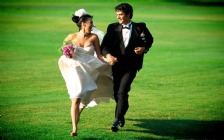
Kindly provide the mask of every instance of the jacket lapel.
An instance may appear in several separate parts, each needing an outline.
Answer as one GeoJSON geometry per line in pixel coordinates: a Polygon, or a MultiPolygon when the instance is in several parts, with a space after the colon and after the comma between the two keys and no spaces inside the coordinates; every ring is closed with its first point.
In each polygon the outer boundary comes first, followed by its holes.
{"type": "Polygon", "coordinates": [[[135,43],[138,33],[136,28],[136,24],[132,22],[132,29],[131,34],[127,47],[131,46],[130,45],[135,43]]]}
{"type": "Polygon", "coordinates": [[[118,24],[115,28],[115,32],[116,32],[119,39],[120,41],[121,39],[123,43],[122,32],[122,25],[118,24]]]}
{"type": "Polygon", "coordinates": [[[118,37],[118,41],[120,42],[119,46],[122,53],[123,55],[125,51],[125,49],[122,35],[122,26],[123,25],[119,24],[115,27],[116,34],[118,37]]]}

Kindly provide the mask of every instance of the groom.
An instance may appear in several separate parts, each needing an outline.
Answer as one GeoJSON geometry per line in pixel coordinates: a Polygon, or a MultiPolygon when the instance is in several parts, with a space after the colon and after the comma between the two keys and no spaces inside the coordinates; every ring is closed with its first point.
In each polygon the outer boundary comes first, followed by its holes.
{"type": "Polygon", "coordinates": [[[123,3],[115,7],[115,9],[117,16],[118,22],[110,24],[107,29],[107,32],[103,40],[101,45],[102,49],[102,53],[106,56],[110,65],[112,65],[112,70],[114,81],[114,96],[116,103],[115,114],[115,118],[111,129],[114,133],[118,131],[118,126],[123,127],[125,124],[125,115],[127,111],[129,106],[128,101],[128,92],[130,91],[131,85],[135,77],[137,72],[142,68],[144,53],[147,53],[153,42],[153,38],[151,34],[147,28],[145,23],[136,23],[131,21],[133,14],[133,10],[132,6],[126,3],[123,3]]]}
{"type": "Polygon", "coordinates": [[[123,127],[125,123],[125,115],[129,107],[128,102],[128,93],[131,88],[131,84],[135,78],[136,74],[142,67],[144,53],[147,53],[153,42],[153,38],[151,34],[147,28],[145,23],[136,23],[131,20],[133,15],[133,11],[132,6],[126,3],[123,3],[115,7],[116,12],[118,21],[117,23],[113,23],[108,26],[106,35],[105,35],[101,45],[102,49],[102,53],[106,56],[108,60],[110,65],[112,65],[112,69],[114,81],[114,98],[116,102],[115,114],[115,118],[111,129],[114,133],[118,131],[118,126],[123,127]]]}

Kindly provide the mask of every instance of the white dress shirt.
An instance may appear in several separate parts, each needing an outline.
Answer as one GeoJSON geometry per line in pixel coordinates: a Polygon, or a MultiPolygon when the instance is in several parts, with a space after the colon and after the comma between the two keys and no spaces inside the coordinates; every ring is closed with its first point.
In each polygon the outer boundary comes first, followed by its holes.
{"type": "Polygon", "coordinates": [[[123,40],[125,48],[126,48],[130,39],[132,29],[132,25],[131,22],[126,25],[122,24],[122,32],[123,40]],[[128,28],[130,29],[127,29],[128,28]]]}

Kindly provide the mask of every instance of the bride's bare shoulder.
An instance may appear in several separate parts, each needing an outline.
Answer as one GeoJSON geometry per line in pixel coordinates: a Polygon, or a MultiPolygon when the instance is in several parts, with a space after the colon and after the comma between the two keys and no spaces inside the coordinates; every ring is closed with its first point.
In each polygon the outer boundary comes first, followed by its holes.
{"type": "Polygon", "coordinates": [[[98,35],[94,33],[91,33],[92,38],[94,39],[98,39],[98,35]]]}
{"type": "Polygon", "coordinates": [[[65,39],[66,40],[73,40],[75,37],[76,39],[77,33],[71,33],[70,35],[69,33],[65,39]]]}

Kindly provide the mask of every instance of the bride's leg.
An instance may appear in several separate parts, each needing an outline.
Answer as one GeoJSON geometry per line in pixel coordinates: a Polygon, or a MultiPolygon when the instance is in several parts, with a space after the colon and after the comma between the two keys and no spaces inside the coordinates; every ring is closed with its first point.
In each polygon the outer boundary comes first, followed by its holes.
{"type": "Polygon", "coordinates": [[[81,115],[81,112],[86,108],[84,107],[80,108],[79,107],[79,112],[81,115]]]}
{"type": "Polygon", "coordinates": [[[79,110],[80,116],[82,112],[85,108],[85,105],[81,102],[79,106],[79,110]]]}
{"type": "Polygon", "coordinates": [[[76,136],[77,134],[77,127],[79,120],[80,115],[79,110],[80,99],[78,98],[73,98],[72,101],[71,110],[71,114],[72,122],[73,130],[71,134],[71,136],[76,136]]]}

